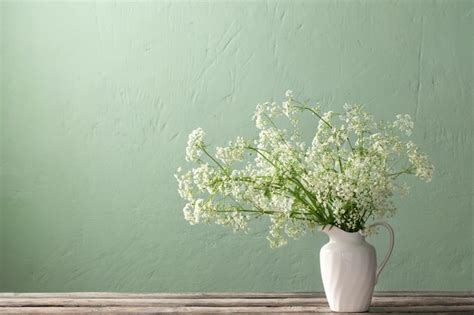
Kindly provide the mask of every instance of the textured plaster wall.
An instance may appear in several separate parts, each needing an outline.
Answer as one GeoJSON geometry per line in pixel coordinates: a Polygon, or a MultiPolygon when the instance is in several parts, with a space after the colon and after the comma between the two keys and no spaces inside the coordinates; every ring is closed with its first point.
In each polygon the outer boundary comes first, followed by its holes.
{"type": "MultiPolygon", "coordinates": [[[[150,2],[110,1],[90,2],[80,1],[7,1],[3,4],[2,160],[2,291],[79,291],[83,290],[144,291],[296,291],[323,290],[319,274],[318,250],[327,238],[317,232],[276,251],[269,249],[260,223],[247,235],[239,235],[217,226],[190,226],[184,221],[173,175],[175,169],[184,162],[184,148],[189,131],[200,125],[207,131],[209,141],[217,145],[236,135],[255,136],[250,119],[256,102],[281,98],[289,87],[302,97],[319,101],[327,108],[338,110],[344,102],[362,103],[380,119],[392,119],[396,113],[410,113],[416,121],[414,140],[428,152],[437,167],[434,180],[428,186],[414,180],[411,195],[398,201],[399,214],[389,221],[396,231],[396,247],[380,281],[377,290],[468,290],[473,288],[473,206],[472,57],[473,1],[160,1],[150,2]]],[[[370,239],[382,256],[388,239],[382,234],[370,239]]]]}
{"type": "Polygon", "coordinates": [[[3,271],[2,267],[3,255],[3,247],[2,249],[3,241],[3,196],[2,181],[3,167],[2,159],[3,145],[3,136],[2,138],[3,130],[3,124],[2,99],[2,91],[3,63],[3,47],[2,43],[3,23],[3,6],[0,1],[0,288],[2,288],[3,278],[3,271]]]}

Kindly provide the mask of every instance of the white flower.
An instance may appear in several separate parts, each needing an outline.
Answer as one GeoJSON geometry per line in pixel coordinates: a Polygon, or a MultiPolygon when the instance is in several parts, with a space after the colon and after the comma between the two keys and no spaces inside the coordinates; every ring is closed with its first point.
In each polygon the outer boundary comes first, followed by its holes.
{"type": "Polygon", "coordinates": [[[291,90],[287,90],[285,94],[286,97],[290,99],[293,98],[293,91],[291,90]]]}
{"type": "Polygon", "coordinates": [[[199,190],[203,191],[207,190],[211,193],[214,191],[212,186],[212,182],[214,175],[214,169],[207,164],[208,163],[204,163],[199,166],[195,168],[192,169],[193,177],[193,181],[195,185],[199,190]]]}
{"type": "Polygon", "coordinates": [[[184,174],[180,175],[175,173],[175,177],[178,183],[178,192],[181,198],[186,199],[184,200],[190,201],[194,200],[193,185],[193,175],[192,171],[189,171],[184,174]]]}
{"type": "Polygon", "coordinates": [[[397,120],[393,122],[393,126],[397,128],[408,136],[410,136],[412,133],[414,127],[414,123],[412,120],[410,115],[407,114],[403,115],[400,114],[396,115],[397,120]]]}
{"type": "Polygon", "coordinates": [[[272,223],[271,227],[269,231],[269,235],[267,237],[270,243],[270,247],[275,248],[277,248],[287,244],[287,240],[285,238],[284,239],[282,234],[284,227],[286,219],[284,215],[283,214],[280,214],[276,215],[272,215],[271,214],[270,219],[272,223]]]}
{"type": "Polygon", "coordinates": [[[205,145],[203,140],[204,134],[204,132],[202,128],[198,128],[194,130],[189,134],[186,150],[186,161],[197,162],[202,154],[202,149],[205,145]]]}
{"type": "Polygon", "coordinates": [[[228,147],[216,147],[216,157],[226,164],[230,164],[236,161],[241,161],[244,159],[244,155],[247,144],[243,137],[237,137],[235,141],[230,141],[228,147]]]}
{"type": "Polygon", "coordinates": [[[194,212],[193,205],[192,203],[187,203],[183,209],[184,218],[192,225],[196,224],[198,222],[194,216],[194,212]]]}
{"type": "Polygon", "coordinates": [[[363,133],[371,130],[375,128],[375,124],[373,116],[367,113],[362,110],[362,106],[358,105],[345,104],[344,106],[345,114],[341,116],[347,125],[347,129],[354,132],[358,136],[362,136],[363,133]]]}
{"type": "Polygon", "coordinates": [[[270,124],[272,119],[276,118],[282,115],[282,110],[275,102],[269,103],[271,102],[266,102],[262,104],[257,104],[252,120],[255,120],[256,127],[261,130],[266,128],[270,124]]]}
{"type": "Polygon", "coordinates": [[[419,152],[419,150],[411,141],[407,143],[407,151],[409,159],[415,169],[415,175],[421,179],[427,182],[431,181],[434,171],[434,167],[429,160],[427,155],[423,153],[419,152]]]}
{"type": "Polygon", "coordinates": [[[288,237],[297,238],[308,229],[312,229],[318,225],[334,225],[348,232],[364,230],[370,220],[391,217],[396,209],[392,200],[395,193],[405,193],[409,190],[405,182],[399,182],[400,175],[415,175],[425,181],[431,180],[434,168],[427,155],[420,151],[413,142],[401,140],[399,133],[410,135],[414,126],[409,115],[398,115],[394,122],[378,122],[359,105],[345,105],[343,115],[332,111],[320,112],[319,108],[309,107],[293,99],[293,92],[289,91],[285,94],[288,99],[279,106],[269,102],[257,105],[253,118],[259,133],[253,141],[238,137],[223,147],[217,147],[215,156],[210,155],[203,140],[204,132],[200,127],[190,134],[186,151],[186,160],[199,163],[189,171],[184,172],[179,168],[176,175],[179,195],[188,202],[183,210],[185,218],[191,224],[212,222],[230,227],[234,230],[247,231],[249,220],[262,216],[270,217],[268,240],[273,248],[286,244],[288,237]],[[307,145],[298,126],[297,113],[310,113],[315,120],[312,142],[307,145]],[[279,119],[285,119],[288,129],[278,127],[279,119]],[[404,167],[398,160],[408,163],[404,167]]]}
{"type": "Polygon", "coordinates": [[[254,120],[255,120],[256,127],[259,129],[264,129],[266,125],[266,122],[264,118],[263,117],[265,109],[263,105],[261,104],[257,104],[254,114],[252,118],[254,120]]]}
{"type": "Polygon", "coordinates": [[[205,215],[205,207],[204,200],[202,199],[198,199],[194,204],[194,210],[193,215],[195,222],[195,223],[199,223],[205,215]]]}

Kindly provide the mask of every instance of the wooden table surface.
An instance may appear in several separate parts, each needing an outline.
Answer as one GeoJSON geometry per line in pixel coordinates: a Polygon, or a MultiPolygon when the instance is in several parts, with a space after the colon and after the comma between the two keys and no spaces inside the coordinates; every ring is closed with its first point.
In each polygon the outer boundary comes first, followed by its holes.
{"type": "MultiPolygon", "coordinates": [[[[193,313],[273,313],[277,314],[294,313],[306,313],[331,314],[327,302],[323,293],[180,293],[172,294],[168,293],[146,294],[108,293],[0,293],[0,313],[5,314],[129,314],[193,313]]],[[[474,293],[444,292],[385,292],[375,294],[369,312],[376,314],[408,314],[412,313],[425,314],[474,314],[474,293]]]]}

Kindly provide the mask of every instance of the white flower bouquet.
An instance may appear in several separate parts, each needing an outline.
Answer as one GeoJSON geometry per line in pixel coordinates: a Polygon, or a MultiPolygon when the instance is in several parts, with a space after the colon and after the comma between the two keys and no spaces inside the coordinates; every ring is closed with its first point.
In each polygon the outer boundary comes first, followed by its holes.
{"type": "Polygon", "coordinates": [[[411,135],[414,124],[409,115],[397,115],[394,122],[378,122],[359,105],[344,105],[344,113],[322,112],[319,106],[312,106],[295,100],[291,91],[287,91],[285,100],[280,105],[274,102],[258,104],[253,118],[259,131],[259,137],[251,141],[238,136],[225,147],[216,147],[213,153],[204,140],[204,133],[201,127],[191,132],[186,150],[186,160],[195,166],[186,172],[179,168],[175,176],[178,182],[180,196],[187,202],[183,210],[185,219],[191,223],[214,223],[231,226],[235,230],[247,230],[250,219],[265,216],[270,218],[270,225],[268,239],[272,248],[286,244],[287,237],[298,238],[301,234],[318,226],[335,226],[347,232],[363,231],[371,220],[392,216],[395,210],[392,198],[395,192],[405,194],[409,186],[399,182],[400,175],[414,175],[425,181],[430,181],[433,173],[433,166],[429,161],[427,155],[421,152],[414,143],[403,139],[411,135]],[[317,126],[310,144],[305,143],[299,125],[299,118],[305,112],[315,117],[317,126]],[[277,124],[285,124],[289,128],[279,128],[277,124]]]}

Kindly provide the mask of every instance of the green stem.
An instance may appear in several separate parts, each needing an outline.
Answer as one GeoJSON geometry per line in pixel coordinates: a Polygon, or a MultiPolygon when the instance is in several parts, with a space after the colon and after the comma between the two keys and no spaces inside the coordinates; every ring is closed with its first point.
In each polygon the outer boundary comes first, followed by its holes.
{"type": "Polygon", "coordinates": [[[228,173],[226,169],[222,166],[222,164],[217,161],[213,156],[209,154],[205,148],[206,147],[200,147],[203,152],[216,164],[227,174],[228,173]]]}
{"type": "Polygon", "coordinates": [[[258,210],[244,209],[238,208],[234,210],[218,210],[218,212],[227,213],[240,212],[244,212],[260,214],[275,214],[276,212],[277,211],[273,211],[263,210],[265,211],[258,210]]]}
{"type": "Polygon", "coordinates": [[[315,115],[328,126],[331,128],[333,128],[333,126],[319,115],[318,113],[311,108],[306,105],[294,100],[291,101],[298,104],[301,106],[294,106],[297,108],[304,109],[302,110],[307,110],[311,112],[315,115]]]}
{"type": "Polygon", "coordinates": [[[342,174],[344,174],[344,170],[342,164],[341,158],[338,154],[338,160],[340,168],[342,174]]]}
{"type": "Polygon", "coordinates": [[[254,151],[261,156],[268,162],[273,166],[276,168],[278,168],[277,165],[276,165],[268,158],[262,153],[261,154],[260,150],[251,146],[246,146],[245,148],[249,149],[250,150],[254,151]]]}
{"type": "Polygon", "coordinates": [[[387,176],[393,176],[397,177],[402,174],[411,174],[411,171],[415,169],[413,168],[415,167],[411,166],[406,169],[395,173],[388,174],[387,176]]]}
{"type": "Polygon", "coordinates": [[[354,148],[349,138],[350,137],[347,137],[347,141],[351,149],[351,151],[354,151],[354,148]]]}

